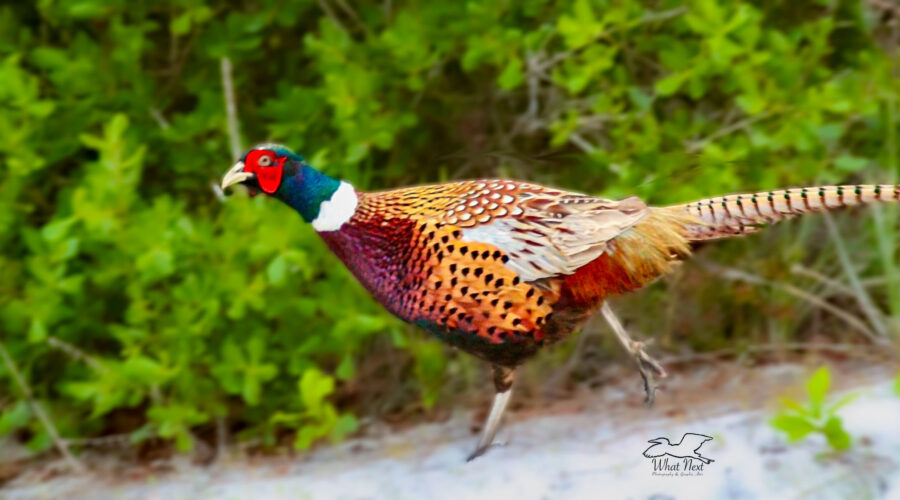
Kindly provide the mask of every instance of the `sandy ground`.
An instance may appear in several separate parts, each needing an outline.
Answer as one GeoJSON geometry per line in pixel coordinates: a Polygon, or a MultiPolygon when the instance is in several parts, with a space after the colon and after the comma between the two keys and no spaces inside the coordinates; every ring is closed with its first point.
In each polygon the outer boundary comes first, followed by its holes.
{"type": "Polygon", "coordinates": [[[811,366],[780,365],[763,368],[708,367],[677,375],[678,385],[661,394],[653,410],[641,407],[638,392],[610,387],[543,410],[512,413],[499,436],[501,444],[470,464],[463,460],[476,441],[470,429],[472,416],[463,412],[443,423],[419,426],[402,432],[369,431],[371,435],[294,457],[226,460],[210,467],[192,466],[187,458],[174,459],[170,473],[133,474],[98,471],[91,475],[57,477],[43,481],[39,473],[24,474],[0,490],[0,499],[62,498],[73,499],[310,499],[531,498],[738,499],[806,498],[900,498],[900,398],[892,392],[890,379],[896,369],[876,363],[836,375],[843,392],[856,392],[860,397],[840,413],[854,441],[852,450],[839,456],[829,455],[823,439],[814,438],[790,446],[768,426],[778,396],[799,392],[811,366]],[[653,462],[641,455],[652,438],[667,437],[676,443],[686,431],[714,437],[700,451],[714,461],[689,474],[654,472],[653,462]]]}

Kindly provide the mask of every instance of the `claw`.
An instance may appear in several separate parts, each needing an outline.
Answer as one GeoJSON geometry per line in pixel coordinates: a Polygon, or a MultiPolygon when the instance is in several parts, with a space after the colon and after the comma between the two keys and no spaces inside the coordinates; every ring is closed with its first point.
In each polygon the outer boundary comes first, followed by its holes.
{"type": "Polygon", "coordinates": [[[638,365],[639,371],[642,378],[643,387],[645,392],[645,402],[649,407],[653,407],[655,392],[657,390],[656,377],[664,378],[668,375],[659,363],[644,351],[644,343],[632,340],[629,352],[633,357],[638,365]]]}
{"type": "Polygon", "coordinates": [[[493,444],[487,444],[485,445],[480,445],[466,458],[466,462],[470,462],[476,458],[482,456],[493,444]]]}

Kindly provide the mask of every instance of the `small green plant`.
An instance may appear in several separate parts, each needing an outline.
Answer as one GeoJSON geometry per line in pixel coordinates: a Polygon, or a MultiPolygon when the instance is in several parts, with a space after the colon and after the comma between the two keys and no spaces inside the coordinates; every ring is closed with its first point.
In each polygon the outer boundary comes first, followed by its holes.
{"type": "Polygon", "coordinates": [[[900,374],[898,374],[898,375],[894,382],[894,390],[897,395],[900,396],[900,374]]]}
{"type": "MultiPolygon", "coordinates": [[[[325,399],[334,391],[334,379],[315,368],[309,368],[304,372],[297,385],[303,409],[297,412],[286,412],[278,411],[270,419],[270,424],[281,425],[298,429],[294,443],[296,449],[301,450],[309,448],[316,439],[329,436],[335,442],[339,441],[349,434],[355,432],[358,427],[358,422],[352,414],[339,414],[333,405],[325,399]]],[[[273,437],[264,435],[264,439],[274,439],[273,437]]]]}
{"type": "Polygon", "coordinates": [[[826,406],[826,397],[830,384],[830,373],[827,367],[823,366],[816,371],[809,379],[806,384],[808,399],[805,405],[800,402],[790,398],[781,398],[783,409],[772,418],[770,425],[777,430],[785,433],[790,442],[798,442],[813,433],[821,433],[834,450],[839,451],[849,448],[852,443],[851,437],[844,428],[842,420],[837,414],[838,410],[854,400],[858,396],[854,394],[846,395],[830,406],[826,406]]]}

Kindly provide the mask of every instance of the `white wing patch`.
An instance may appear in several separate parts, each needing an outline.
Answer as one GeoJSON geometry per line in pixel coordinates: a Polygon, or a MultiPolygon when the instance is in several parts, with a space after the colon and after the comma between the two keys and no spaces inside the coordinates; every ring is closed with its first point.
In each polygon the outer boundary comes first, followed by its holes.
{"type": "Polygon", "coordinates": [[[566,196],[555,199],[545,198],[538,203],[533,199],[519,205],[510,212],[511,217],[497,217],[490,223],[462,229],[462,241],[487,243],[495,246],[509,256],[506,266],[518,273],[522,280],[528,282],[555,276],[572,274],[604,253],[608,242],[630,228],[647,214],[646,204],[635,198],[616,202],[583,196],[566,196]]]}
{"type": "Polygon", "coordinates": [[[478,242],[491,244],[507,254],[510,258],[506,266],[516,272],[522,280],[527,282],[550,276],[558,273],[552,271],[567,267],[564,259],[558,252],[546,247],[531,245],[527,237],[514,231],[519,225],[514,219],[505,218],[496,220],[490,225],[481,225],[468,229],[463,229],[461,241],[478,242]]]}

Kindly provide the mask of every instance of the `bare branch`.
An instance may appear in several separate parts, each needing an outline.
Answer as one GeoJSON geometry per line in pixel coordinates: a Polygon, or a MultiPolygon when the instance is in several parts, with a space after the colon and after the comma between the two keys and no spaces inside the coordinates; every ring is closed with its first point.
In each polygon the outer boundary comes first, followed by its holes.
{"type": "Polygon", "coordinates": [[[718,139],[726,136],[736,131],[744,129],[755,123],[773,115],[774,111],[768,111],[756,115],[750,116],[719,129],[708,136],[697,140],[688,142],[686,146],[687,153],[698,153],[705,145],[718,139]]]}
{"type": "Polygon", "coordinates": [[[835,248],[842,266],[851,286],[855,293],[854,295],[857,301],[868,318],[870,323],[882,338],[887,338],[887,328],[878,309],[877,309],[868,293],[862,285],[860,281],[859,276],[848,253],[841,235],[831,215],[826,210],[823,214],[826,224],[834,242],[835,248]]]}
{"type": "Polygon", "coordinates": [[[221,202],[225,202],[227,198],[226,197],[224,192],[218,182],[212,181],[210,184],[211,189],[217,199],[221,202]]]}
{"type": "Polygon", "coordinates": [[[2,342],[0,342],[0,356],[28,404],[47,431],[55,445],[63,457],[66,462],[73,471],[80,473],[86,470],[85,466],[77,459],[74,456],[69,449],[68,444],[59,434],[57,429],[39,402],[34,399],[32,392],[2,342]]]}
{"type": "Polygon", "coordinates": [[[853,296],[855,295],[855,291],[837,280],[830,278],[812,269],[806,267],[799,264],[796,264],[791,267],[791,272],[798,275],[807,277],[815,280],[834,290],[843,294],[853,296]]]}
{"type": "Polygon", "coordinates": [[[529,100],[525,115],[530,119],[536,118],[539,110],[539,99],[538,95],[539,87],[539,80],[540,72],[538,68],[538,61],[537,57],[533,55],[529,55],[526,60],[528,70],[528,75],[527,82],[528,86],[529,100]]]}
{"type": "Polygon", "coordinates": [[[152,117],[157,123],[163,131],[167,130],[171,127],[169,123],[158,108],[152,107],[149,110],[152,117]]]}
{"type": "Polygon", "coordinates": [[[238,119],[236,102],[232,76],[232,63],[228,57],[222,57],[220,60],[220,67],[223,89],[226,111],[229,141],[233,162],[239,159],[243,149],[241,144],[240,133],[240,124],[238,119]]]}
{"type": "Polygon", "coordinates": [[[132,440],[132,433],[121,433],[111,435],[89,438],[69,438],[64,440],[69,444],[79,446],[92,447],[132,446],[135,444],[132,440]]]}
{"type": "Polygon", "coordinates": [[[216,418],[216,460],[220,461],[228,456],[228,431],[225,415],[218,415],[216,418]]]}
{"type": "Polygon", "coordinates": [[[364,23],[350,5],[349,5],[343,0],[335,0],[335,2],[353,21],[366,35],[370,35],[371,33],[368,26],[364,23]]]}
{"type": "Polygon", "coordinates": [[[84,362],[92,369],[98,372],[105,371],[105,367],[95,358],[89,355],[75,346],[52,335],[47,337],[47,342],[52,346],[65,352],[74,359],[84,362]]]}
{"type": "Polygon", "coordinates": [[[737,269],[721,266],[698,260],[697,262],[703,267],[727,279],[759,285],[779,288],[788,293],[804,300],[815,306],[827,311],[840,319],[874,343],[883,346],[888,345],[887,340],[869,328],[867,324],[856,317],[827,302],[823,299],[793,285],[771,281],[762,277],[737,269]]]}
{"type": "Polygon", "coordinates": [[[320,7],[325,13],[335,26],[346,34],[349,32],[325,0],[317,0],[317,2],[320,7]]]}
{"type": "Polygon", "coordinates": [[[570,142],[571,142],[584,152],[588,154],[594,153],[598,148],[592,144],[586,139],[578,133],[571,133],[569,137],[570,142]]]}

